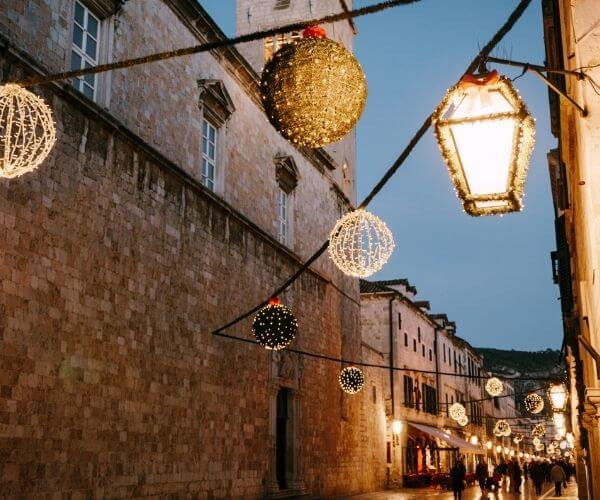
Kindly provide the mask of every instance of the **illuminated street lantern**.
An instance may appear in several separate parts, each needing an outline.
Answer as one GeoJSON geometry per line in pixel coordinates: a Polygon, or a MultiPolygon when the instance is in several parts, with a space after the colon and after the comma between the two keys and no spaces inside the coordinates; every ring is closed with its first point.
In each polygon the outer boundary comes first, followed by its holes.
{"type": "Polygon", "coordinates": [[[552,384],[548,390],[548,396],[552,407],[554,411],[564,411],[566,408],[568,396],[568,392],[566,387],[564,383],[560,382],[555,382],[557,383],[552,384]]]}
{"type": "Polygon", "coordinates": [[[474,216],[501,214],[522,210],[522,198],[527,171],[535,140],[535,122],[509,79],[494,71],[484,75],[465,75],[457,85],[450,89],[434,114],[435,133],[454,186],[466,212],[474,216]]]}
{"type": "Polygon", "coordinates": [[[501,453],[502,451],[502,446],[498,445],[497,445],[495,449],[496,451],[496,453],[501,453]]]}
{"type": "Polygon", "coordinates": [[[402,422],[399,420],[394,420],[392,423],[392,432],[394,435],[398,435],[401,434],[402,430],[402,422]]]}

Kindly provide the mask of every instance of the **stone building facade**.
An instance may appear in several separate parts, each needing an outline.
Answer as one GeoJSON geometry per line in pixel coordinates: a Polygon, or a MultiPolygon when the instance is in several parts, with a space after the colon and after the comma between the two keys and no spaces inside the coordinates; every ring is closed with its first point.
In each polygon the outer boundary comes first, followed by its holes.
{"type": "Polygon", "coordinates": [[[379,352],[386,366],[390,367],[387,375],[378,380],[384,384],[381,390],[386,396],[386,441],[388,461],[388,480],[391,485],[411,485],[414,477],[425,472],[447,472],[459,453],[465,455],[468,469],[473,472],[479,457],[494,463],[506,457],[505,448],[519,452],[509,439],[499,440],[492,434],[496,418],[518,418],[514,400],[514,390],[510,383],[505,383],[505,397],[489,400],[484,388],[485,378],[491,376],[483,368],[483,359],[471,345],[456,334],[456,325],[443,314],[429,313],[429,302],[416,299],[417,290],[405,278],[385,281],[361,281],[361,327],[363,342],[379,352]],[[448,416],[448,408],[456,402],[464,403],[470,423],[463,428],[448,416]],[[401,433],[394,434],[393,421],[401,421],[401,433]],[[495,449],[501,445],[501,452],[495,449]]]}
{"type": "MultiPolygon", "coordinates": [[[[0,360],[0,495],[8,497],[108,497],[175,496],[201,498],[256,498],[304,493],[324,497],[380,489],[384,484],[385,456],[380,444],[385,403],[379,393],[367,390],[354,398],[339,391],[337,363],[266,351],[258,346],[215,337],[210,332],[261,301],[319,247],[355,195],[352,168],[349,183],[333,153],[295,149],[270,126],[260,106],[257,72],[236,48],[230,47],[72,82],[33,88],[52,106],[59,139],[50,156],[34,173],[0,183],[0,360]]],[[[37,73],[50,73],[219,39],[225,37],[196,0],[7,0],[0,3],[0,74],[3,81],[15,81],[37,73]]],[[[301,326],[294,347],[348,360],[374,355],[361,342],[358,283],[341,275],[327,258],[322,258],[281,298],[295,313],[301,326]]],[[[250,339],[250,317],[226,333],[250,339]]],[[[334,1],[319,1],[319,8],[338,9],[334,1]]]]}
{"type": "MultiPolygon", "coordinates": [[[[600,149],[600,99],[597,86],[574,75],[549,74],[553,84],[585,109],[585,114],[553,92],[549,91],[552,132],[558,140],[558,149],[549,152],[548,159],[554,205],[557,249],[552,255],[555,284],[559,285],[562,310],[567,368],[570,388],[569,410],[571,426],[576,438],[575,454],[580,498],[600,499],[600,376],[600,284],[596,277],[600,264],[600,207],[598,200],[600,189],[600,174],[598,170],[598,160],[600,149]]],[[[549,67],[570,70],[583,69],[596,82],[600,81],[600,4],[595,0],[543,0],[546,59],[549,67]]]]}

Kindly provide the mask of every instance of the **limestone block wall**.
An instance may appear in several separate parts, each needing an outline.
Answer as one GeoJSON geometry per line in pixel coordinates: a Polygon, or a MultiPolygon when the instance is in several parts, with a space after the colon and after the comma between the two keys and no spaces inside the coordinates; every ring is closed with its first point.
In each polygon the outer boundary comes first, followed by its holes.
{"type": "MultiPolygon", "coordinates": [[[[279,386],[291,387],[298,403],[294,449],[297,487],[325,497],[382,488],[379,454],[373,451],[379,440],[375,426],[363,424],[361,399],[342,395],[337,382],[340,367],[335,363],[291,356],[285,359],[255,346],[212,337],[210,331],[260,301],[322,243],[341,211],[331,174],[288,144],[267,124],[251,94],[228,62],[213,55],[163,63],[111,75],[106,110],[62,86],[50,85],[38,90],[52,106],[59,136],[51,156],[37,171],[17,179],[0,181],[0,414],[0,496],[40,498],[57,494],[107,498],[174,495],[204,498],[259,498],[271,491],[274,476],[273,395],[279,386]],[[198,183],[198,78],[222,79],[237,108],[227,124],[223,189],[214,195],[198,183]],[[281,151],[294,157],[300,174],[294,202],[295,241],[288,249],[275,241],[275,169],[272,158],[281,151]]],[[[336,357],[361,358],[357,281],[342,277],[325,256],[282,297],[298,316],[300,331],[295,347],[336,357]]],[[[10,0],[0,5],[0,31],[10,44],[0,63],[2,77],[13,81],[31,73],[31,63],[47,71],[64,70],[68,58],[71,0],[10,0]]],[[[171,8],[159,1],[128,2],[114,21],[114,58],[126,57],[193,41],[171,8]]],[[[249,339],[250,318],[227,332],[249,339]]]]}

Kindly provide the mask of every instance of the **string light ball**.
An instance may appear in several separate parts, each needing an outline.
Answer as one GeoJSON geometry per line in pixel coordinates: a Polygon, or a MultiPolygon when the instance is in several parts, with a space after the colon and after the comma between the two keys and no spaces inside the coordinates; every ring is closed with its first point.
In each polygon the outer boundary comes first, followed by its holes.
{"type": "Polygon", "coordinates": [[[510,436],[511,432],[511,429],[509,423],[505,420],[501,419],[496,422],[493,433],[498,437],[505,436],[510,436]]]}
{"type": "Polygon", "coordinates": [[[535,437],[541,437],[545,436],[546,432],[546,428],[545,428],[544,424],[536,424],[532,431],[532,436],[535,437]]]}
{"type": "Polygon", "coordinates": [[[468,425],[469,421],[467,415],[464,415],[458,419],[457,422],[460,425],[464,427],[464,426],[468,425]]]}
{"type": "Polygon", "coordinates": [[[517,432],[513,438],[513,442],[516,444],[517,444],[523,441],[523,434],[517,432]]]}
{"type": "Polygon", "coordinates": [[[267,349],[272,350],[280,350],[285,348],[292,342],[296,335],[298,328],[298,324],[296,319],[292,312],[285,306],[281,304],[279,298],[272,298],[267,306],[263,307],[256,315],[253,321],[252,327],[253,333],[258,343],[267,349]]]}
{"type": "Polygon", "coordinates": [[[538,414],[543,410],[544,406],[544,401],[543,397],[536,393],[532,393],[527,395],[524,399],[524,404],[527,411],[533,414],[538,414]]]}
{"type": "Polygon", "coordinates": [[[492,377],[487,381],[485,386],[486,390],[490,396],[496,397],[501,395],[504,390],[504,385],[501,380],[495,377],[492,377]]]}
{"type": "Polygon", "coordinates": [[[381,269],[386,263],[392,254],[394,247],[393,235],[385,223],[378,217],[373,214],[362,209],[359,209],[346,214],[337,222],[332,231],[328,250],[330,258],[341,271],[347,275],[362,278],[368,277],[381,269]]]}
{"type": "Polygon", "coordinates": [[[56,141],[56,131],[51,110],[44,100],[16,84],[5,84],[0,87],[0,177],[11,178],[20,176],[37,168],[47,157],[56,141]]]}
{"type": "Polygon", "coordinates": [[[543,451],[544,449],[544,444],[540,442],[540,443],[535,446],[536,451],[543,451]]]}
{"type": "Polygon", "coordinates": [[[358,393],[362,389],[364,385],[365,379],[363,372],[358,368],[353,366],[349,366],[341,370],[339,377],[339,382],[342,390],[348,394],[354,394],[358,393]]]}
{"type": "Polygon", "coordinates": [[[532,444],[537,447],[541,442],[540,438],[538,437],[534,437],[532,440],[532,444]]]}
{"type": "Polygon", "coordinates": [[[351,52],[337,42],[327,39],[325,31],[319,27],[310,27],[303,32],[303,37],[285,45],[275,53],[263,70],[261,86],[263,104],[269,120],[276,129],[287,139],[294,144],[311,148],[319,148],[340,140],[352,130],[364,110],[367,96],[367,88],[365,76],[359,63],[351,52]]]}
{"type": "Polygon", "coordinates": [[[462,417],[466,416],[466,411],[465,407],[461,404],[457,402],[452,405],[449,409],[449,416],[453,419],[458,422],[462,417]]]}

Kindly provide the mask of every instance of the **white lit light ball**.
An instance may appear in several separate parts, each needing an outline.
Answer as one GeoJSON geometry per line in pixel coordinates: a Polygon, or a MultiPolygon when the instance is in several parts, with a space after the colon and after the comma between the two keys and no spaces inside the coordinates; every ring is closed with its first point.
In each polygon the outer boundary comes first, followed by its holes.
{"type": "Polygon", "coordinates": [[[486,386],[486,390],[490,396],[496,397],[501,395],[504,389],[504,385],[501,380],[495,377],[492,377],[487,381],[486,386]]]}
{"type": "Polygon", "coordinates": [[[36,169],[47,157],[56,141],[56,131],[51,110],[44,100],[16,84],[5,84],[0,87],[0,177],[9,178],[14,178],[36,169]]]}
{"type": "Polygon", "coordinates": [[[385,223],[378,217],[362,209],[358,209],[343,216],[336,224],[330,236],[329,251],[330,257],[338,268],[347,275],[362,278],[368,277],[378,271],[386,264],[394,249],[393,235],[385,223]]]}
{"type": "Polygon", "coordinates": [[[465,407],[461,404],[457,402],[452,405],[449,409],[449,416],[456,421],[457,421],[463,417],[466,416],[466,412],[465,407]]]}

